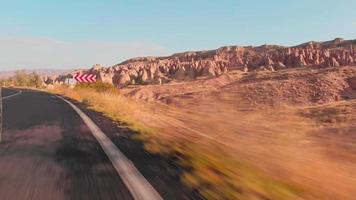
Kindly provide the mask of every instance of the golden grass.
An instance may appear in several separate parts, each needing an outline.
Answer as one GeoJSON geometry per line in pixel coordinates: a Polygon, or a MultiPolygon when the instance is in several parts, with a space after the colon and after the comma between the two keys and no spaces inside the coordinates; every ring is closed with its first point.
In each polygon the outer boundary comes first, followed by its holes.
{"type": "Polygon", "coordinates": [[[324,146],[314,135],[322,130],[308,115],[300,115],[300,110],[289,107],[285,107],[277,109],[252,109],[238,102],[235,96],[229,95],[219,98],[209,97],[200,101],[186,101],[179,107],[158,103],[141,102],[126,98],[114,91],[101,92],[86,88],[79,88],[71,89],[64,87],[58,87],[51,91],[85,103],[91,108],[97,111],[102,112],[112,119],[127,123],[130,128],[141,133],[139,138],[144,141],[146,149],[152,152],[176,156],[180,159],[180,164],[188,169],[181,179],[192,188],[198,189],[202,195],[208,199],[351,199],[356,193],[354,189],[355,177],[353,173],[355,162],[344,161],[329,157],[325,150],[329,146],[324,146]]]}

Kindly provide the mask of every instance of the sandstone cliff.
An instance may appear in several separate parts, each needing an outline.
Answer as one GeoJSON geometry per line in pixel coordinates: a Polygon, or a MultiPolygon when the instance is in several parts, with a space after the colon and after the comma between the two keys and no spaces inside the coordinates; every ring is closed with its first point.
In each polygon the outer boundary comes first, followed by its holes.
{"type": "Polygon", "coordinates": [[[240,70],[246,72],[264,70],[272,71],[298,67],[335,67],[351,65],[356,65],[356,40],[344,40],[339,37],[334,40],[325,42],[310,42],[292,47],[288,47],[272,45],[264,45],[256,47],[250,46],[229,46],[220,48],[215,50],[179,53],[166,57],[146,57],[130,59],[119,64],[109,67],[103,67],[99,65],[95,65],[89,71],[97,74],[99,80],[121,87],[132,84],[161,84],[176,80],[178,81],[193,80],[202,77],[214,77],[233,70],[240,70]]]}

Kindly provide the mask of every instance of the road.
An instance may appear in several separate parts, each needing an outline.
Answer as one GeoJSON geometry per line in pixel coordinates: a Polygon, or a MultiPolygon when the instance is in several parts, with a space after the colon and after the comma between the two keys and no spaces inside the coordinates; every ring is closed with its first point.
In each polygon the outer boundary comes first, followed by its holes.
{"type": "MultiPolygon", "coordinates": [[[[22,94],[3,101],[3,141],[0,147],[0,189],[1,199],[99,199],[133,199],[103,151],[79,116],[63,101],[50,95],[38,93],[24,92],[22,94]]],[[[7,93],[5,89],[2,96],[8,96],[7,93]]]]}
{"type": "MultiPolygon", "coordinates": [[[[67,199],[80,200],[101,199],[105,200],[116,199],[137,199],[131,190],[140,190],[140,186],[134,189],[127,187],[127,183],[118,172],[97,140],[88,126],[70,105],[58,97],[47,93],[24,90],[19,94],[19,90],[3,89],[3,97],[13,95],[11,98],[3,99],[3,129],[2,140],[0,144],[0,200],[39,200],[43,199],[48,200],[67,199]]],[[[164,199],[196,199],[189,190],[183,187],[179,180],[179,171],[171,165],[169,161],[154,155],[147,156],[140,143],[133,141],[127,137],[114,137],[114,133],[118,132],[116,125],[110,124],[108,119],[94,112],[86,111],[91,118],[98,124],[114,143],[118,145],[144,176],[152,186],[152,188],[157,190],[164,199]]]]}

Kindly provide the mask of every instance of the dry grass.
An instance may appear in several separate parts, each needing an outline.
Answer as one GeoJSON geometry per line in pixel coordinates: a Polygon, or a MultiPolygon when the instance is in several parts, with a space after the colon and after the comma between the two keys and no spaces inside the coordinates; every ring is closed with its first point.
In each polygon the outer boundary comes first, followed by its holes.
{"type": "MultiPolygon", "coordinates": [[[[330,156],[326,151],[328,147],[316,137],[323,130],[316,120],[312,120],[309,114],[300,115],[301,111],[295,108],[287,107],[272,110],[264,109],[252,110],[246,105],[240,105],[233,95],[216,98],[208,97],[200,101],[187,101],[182,103],[179,108],[172,105],[136,101],[128,99],[114,91],[100,92],[85,88],[70,89],[63,87],[53,89],[52,92],[58,93],[88,104],[92,109],[102,112],[112,119],[126,122],[133,129],[140,132],[140,139],[144,140],[148,151],[177,156],[180,160],[180,164],[186,167],[187,171],[182,178],[187,185],[197,189],[208,199],[352,199],[356,194],[354,187],[356,181],[354,172],[355,166],[355,160],[346,159],[342,160],[330,156]]],[[[338,149],[349,156],[349,150],[338,149]]]]}

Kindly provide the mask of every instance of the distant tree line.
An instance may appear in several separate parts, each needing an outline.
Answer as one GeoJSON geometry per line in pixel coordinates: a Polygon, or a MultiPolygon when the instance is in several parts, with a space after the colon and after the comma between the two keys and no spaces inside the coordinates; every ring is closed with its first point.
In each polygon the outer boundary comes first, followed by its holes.
{"type": "Polygon", "coordinates": [[[40,88],[43,86],[43,81],[40,75],[35,72],[33,72],[29,73],[24,70],[19,70],[21,71],[16,71],[15,75],[12,76],[8,78],[0,79],[0,83],[2,87],[11,86],[29,87],[33,87],[40,88]]]}

